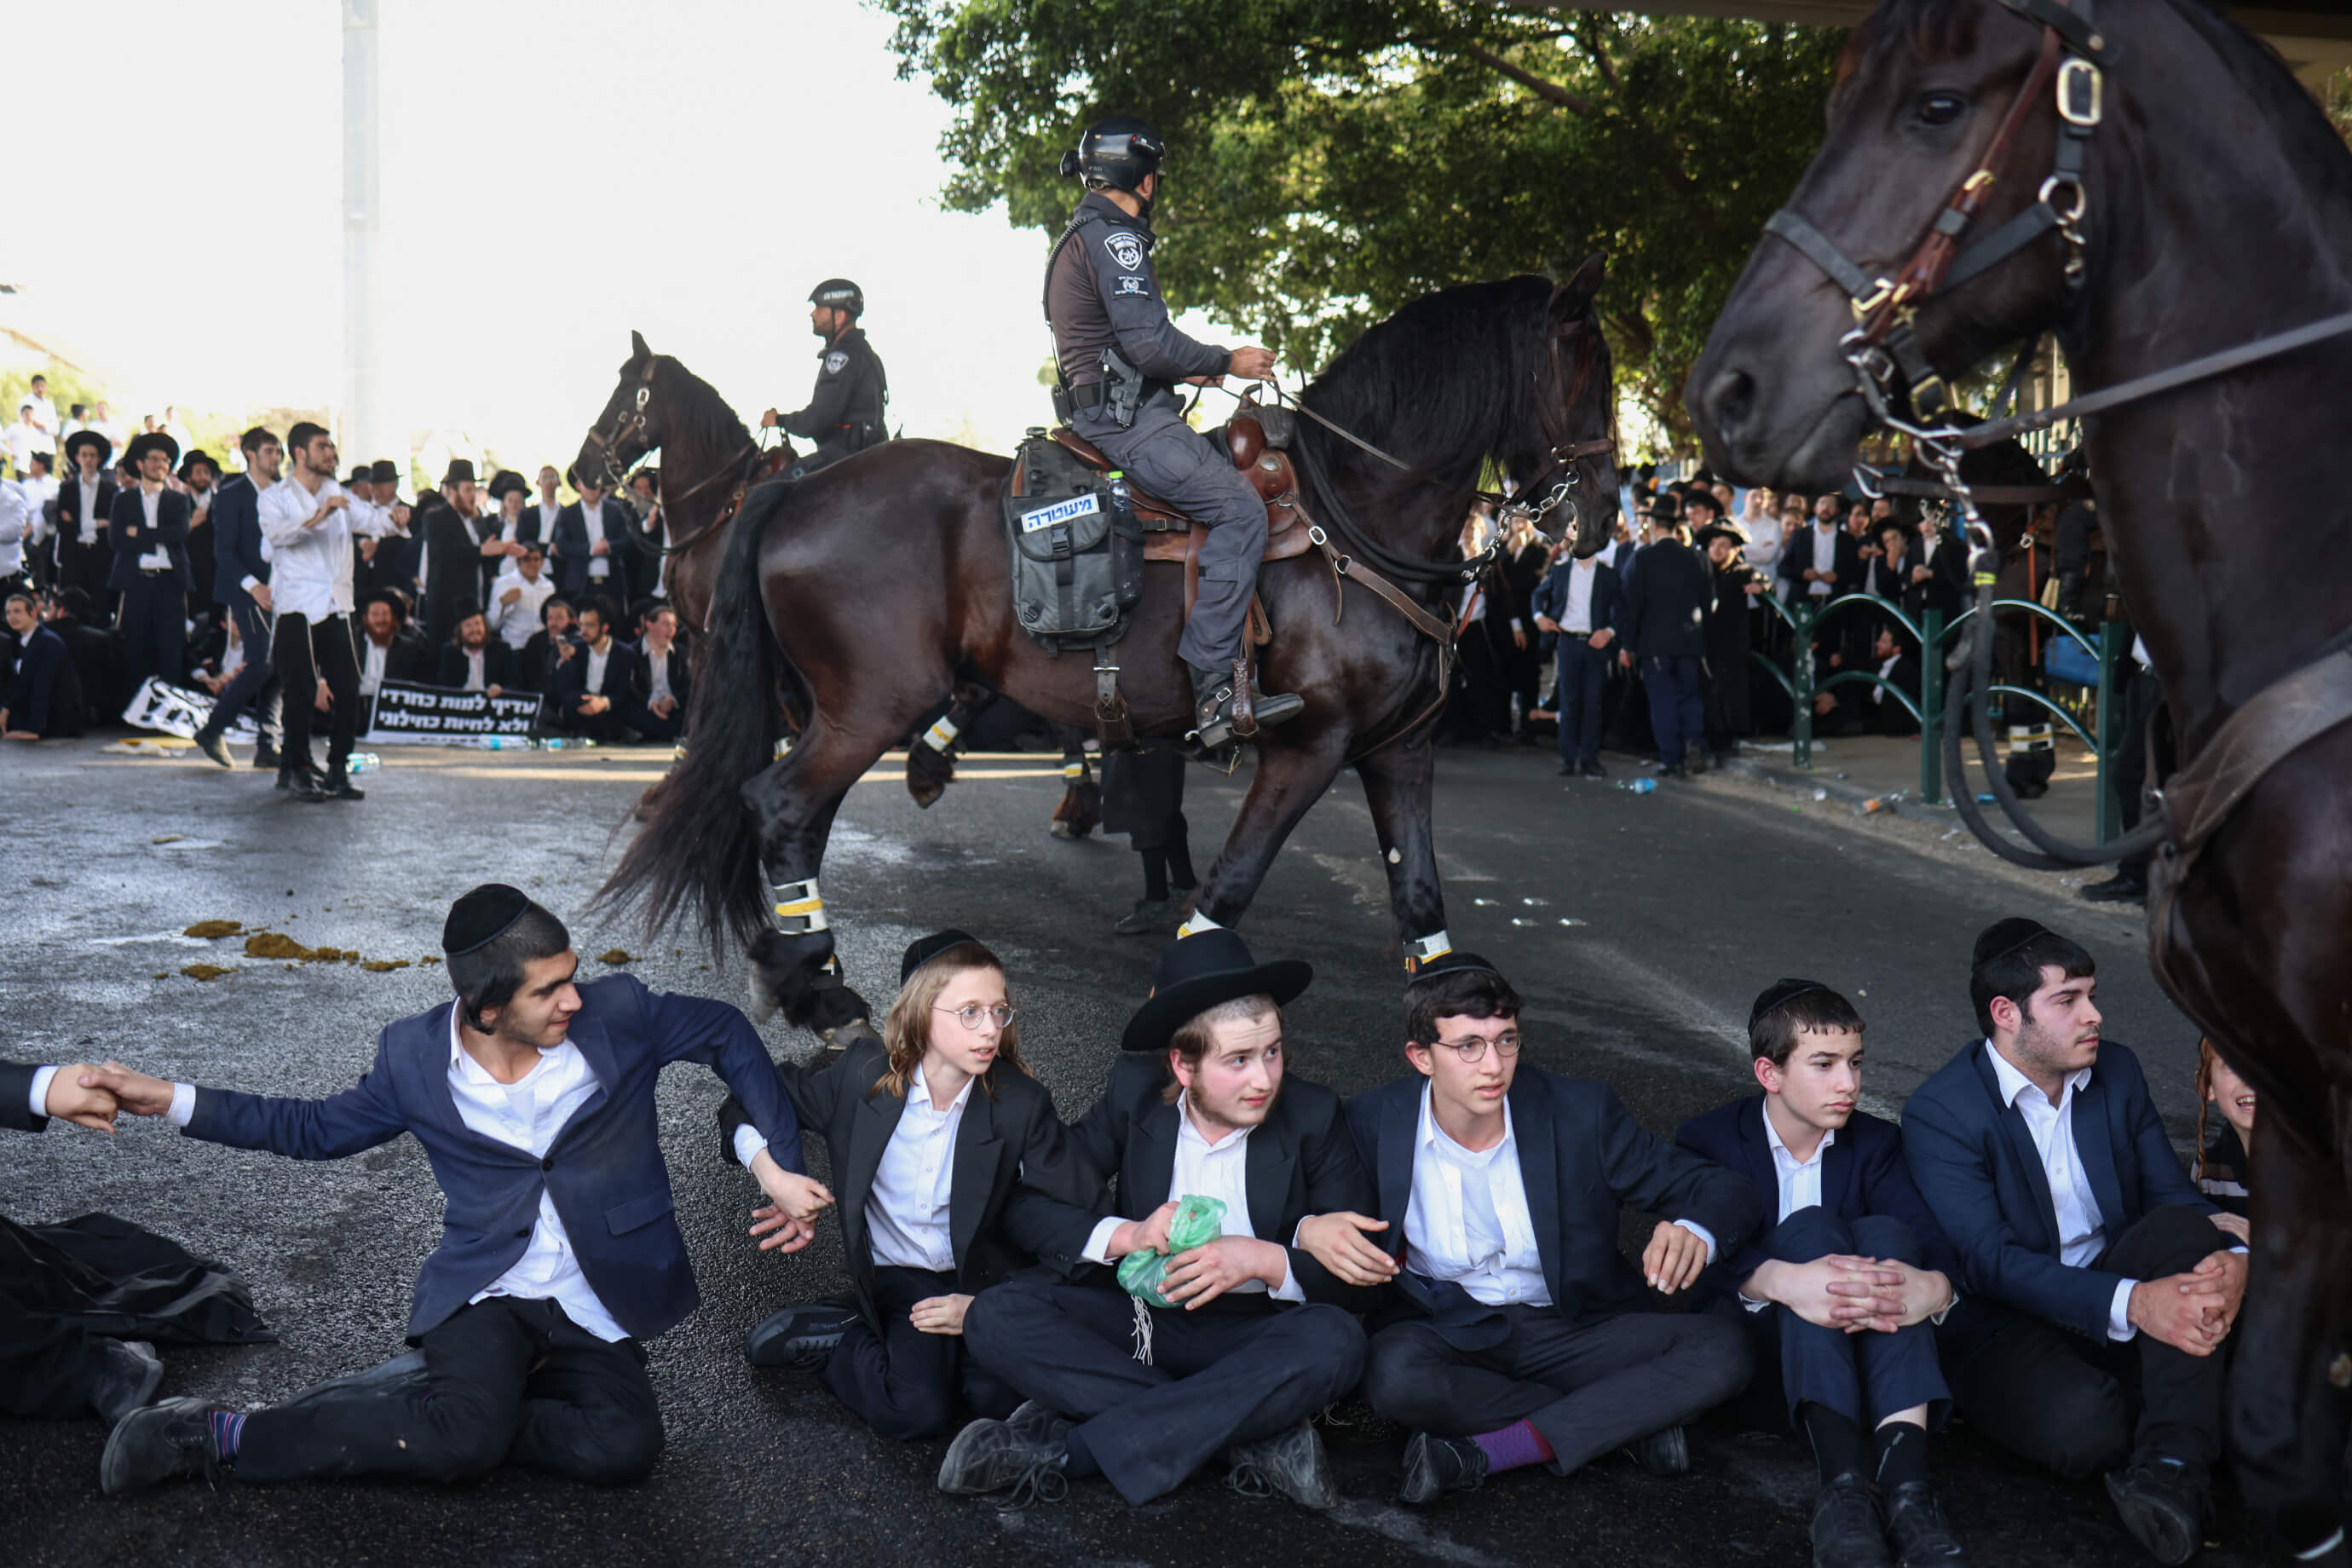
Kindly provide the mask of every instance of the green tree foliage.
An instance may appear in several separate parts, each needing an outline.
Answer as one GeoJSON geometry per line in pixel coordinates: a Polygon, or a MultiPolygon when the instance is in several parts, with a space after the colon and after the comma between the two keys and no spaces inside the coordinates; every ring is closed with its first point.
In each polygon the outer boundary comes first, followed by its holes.
{"type": "Polygon", "coordinates": [[[1596,249],[1611,261],[1603,308],[1623,384],[1678,438],[1688,433],[1679,389],[1764,220],[1793,186],[1819,142],[1825,98],[1843,35],[1831,29],[1580,12],[1569,5],[1485,0],[878,0],[896,17],[902,73],[924,77],[957,113],[943,141],[950,206],[977,211],[1003,198],[1015,224],[1057,232],[1076,193],[1055,166],[1087,120],[1112,110],[1142,114],[1171,140],[1167,188],[1154,225],[1169,238],[1157,258],[1171,294],[1262,332],[1289,364],[1311,364],[1411,298],[1447,284],[1536,269],[1563,275],[1596,249]]]}

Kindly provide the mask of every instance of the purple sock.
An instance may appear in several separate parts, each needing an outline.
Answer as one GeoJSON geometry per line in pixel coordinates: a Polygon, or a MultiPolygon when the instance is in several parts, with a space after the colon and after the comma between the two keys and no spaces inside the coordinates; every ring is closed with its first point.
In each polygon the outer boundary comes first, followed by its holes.
{"type": "Polygon", "coordinates": [[[242,1432],[247,1418],[247,1415],[224,1410],[215,1410],[209,1415],[211,1432],[218,1457],[225,1461],[235,1459],[241,1444],[242,1432]]]}
{"type": "Polygon", "coordinates": [[[1471,1439],[1487,1455],[1490,1473],[1551,1462],[1555,1457],[1553,1447],[1526,1419],[1507,1426],[1490,1433],[1475,1435],[1471,1439]]]}

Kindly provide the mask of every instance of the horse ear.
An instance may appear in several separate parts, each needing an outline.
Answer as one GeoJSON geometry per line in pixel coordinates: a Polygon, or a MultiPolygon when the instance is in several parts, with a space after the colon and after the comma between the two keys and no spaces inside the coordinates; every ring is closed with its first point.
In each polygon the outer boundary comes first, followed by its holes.
{"type": "Polygon", "coordinates": [[[635,363],[647,361],[654,357],[649,348],[640,332],[633,330],[632,333],[633,352],[631,363],[635,363]]]}
{"type": "Polygon", "coordinates": [[[1563,301],[1572,300],[1580,306],[1590,306],[1603,283],[1605,275],[1605,256],[1595,254],[1586,259],[1572,276],[1561,285],[1559,292],[1563,301]]]}

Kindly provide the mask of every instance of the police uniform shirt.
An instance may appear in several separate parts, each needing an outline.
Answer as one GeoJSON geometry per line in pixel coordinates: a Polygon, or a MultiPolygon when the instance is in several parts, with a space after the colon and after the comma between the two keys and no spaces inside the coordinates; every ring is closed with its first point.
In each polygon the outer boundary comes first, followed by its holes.
{"type": "Polygon", "coordinates": [[[1165,383],[1225,373],[1232,358],[1229,349],[1197,342],[1174,325],[1150,258],[1156,237],[1140,219],[1129,216],[1101,193],[1089,193],[1080,203],[1049,268],[1045,302],[1062,377],[1073,387],[1102,381],[1101,354],[1110,346],[1149,379],[1165,383]]]}
{"type": "Polygon", "coordinates": [[[779,416],[778,425],[788,433],[824,445],[856,445],[862,430],[880,431],[883,422],[883,376],[879,361],[861,328],[854,326],[820,350],[820,372],[808,406],[794,413],[779,416]]]}

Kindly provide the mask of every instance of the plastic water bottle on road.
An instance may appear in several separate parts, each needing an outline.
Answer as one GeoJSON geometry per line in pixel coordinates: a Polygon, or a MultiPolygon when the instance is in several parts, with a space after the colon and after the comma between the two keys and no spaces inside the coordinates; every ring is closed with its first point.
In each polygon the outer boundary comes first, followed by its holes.
{"type": "Polygon", "coordinates": [[[1658,787],[1656,779],[1644,777],[1633,780],[1619,781],[1615,786],[1618,790],[1630,792],[1641,795],[1646,795],[1654,793],[1658,787]]]}
{"type": "Polygon", "coordinates": [[[346,763],[347,775],[380,771],[382,765],[380,756],[372,752],[354,752],[348,756],[346,763]]]}

